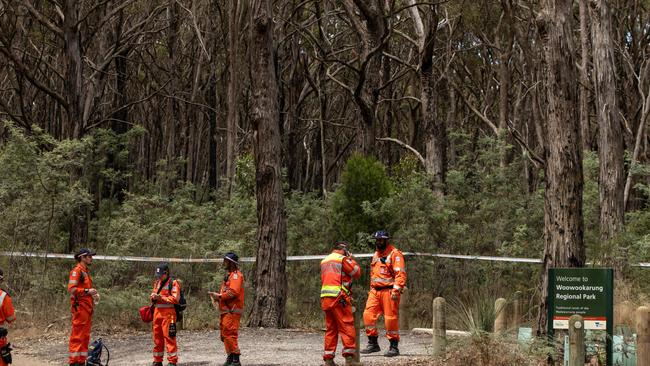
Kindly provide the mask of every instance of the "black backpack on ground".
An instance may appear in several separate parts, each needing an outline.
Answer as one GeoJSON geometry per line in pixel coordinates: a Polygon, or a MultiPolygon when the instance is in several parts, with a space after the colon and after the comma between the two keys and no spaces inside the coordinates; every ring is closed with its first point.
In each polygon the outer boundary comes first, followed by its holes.
{"type": "Polygon", "coordinates": [[[88,350],[88,354],[86,362],[86,366],[108,366],[110,358],[110,354],[108,349],[103,342],[101,338],[95,341],[89,346],[88,350]],[[106,350],[106,363],[102,363],[101,359],[103,350],[106,350]]]}

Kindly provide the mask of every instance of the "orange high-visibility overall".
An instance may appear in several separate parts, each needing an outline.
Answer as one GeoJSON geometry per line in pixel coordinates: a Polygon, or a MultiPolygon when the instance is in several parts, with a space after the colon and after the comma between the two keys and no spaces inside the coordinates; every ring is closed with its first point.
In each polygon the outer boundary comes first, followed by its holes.
{"type": "Polygon", "coordinates": [[[226,275],[220,289],[221,296],[219,302],[220,314],[220,325],[221,339],[224,343],[227,354],[240,355],[241,353],[238,346],[238,332],[241,316],[244,310],[244,278],[242,273],[237,268],[226,275]]]}
{"type": "Polygon", "coordinates": [[[68,291],[70,295],[71,310],[72,316],[72,328],[69,340],[69,364],[74,364],[76,363],[85,364],[87,356],[92,320],[94,304],[92,296],[85,291],[92,288],[92,281],[86,264],[79,262],[69,274],[68,291]]]}
{"type": "Polygon", "coordinates": [[[177,346],[176,337],[171,337],[169,333],[170,324],[176,323],[176,313],[174,305],[179,303],[180,297],[180,284],[169,276],[162,284],[160,280],[155,281],[152,292],[152,296],[157,293],[162,297],[158,300],[154,301],[154,316],[152,330],[154,344],[153,353],[153,362],[163,362],[164,352],[166,347],[168,363],[178,364],[177,346]],[[170,280],[171,282],[171,290],[170,289],[170,280]]]}
{"type": "Polygon", "coordinates": [[[328,360],[335,357],[339,334],[341,335],[343,345],[342,356],[354,356],[356,341],[356,334],[354,326],[354,317],[352,311],[350,287],[353,279],[358,279],[361,274],[360,268],[354,259],[344,256],[342,250],[335,250],[321,261],[321,305],[325,314],[326,328],[323,359],[328,360]]]}
{"type": "Polygon", "coordinates": [[[93,281],[85,264],[80,262],[70,271],[70,275],[68,281],[68,293],[70,293],[70,310],[72,313],[72,331],[70,334],[70,342],[68,347],[70,364],[77,363],[85,364],[88,353],[88,343],[90,343],[90,329],[92,325],[94,304],[92,296],[88,294],[86,290],[93,288],[93,281]]]}
{"type": "MultiPolygon", "coordinates": [[[[15,314],[15,310],[12,303],[11,299],[8,294],[4,291],[0,289],[0,327],[8,328],[8,324],[12,323],[16,320],[15,314]]],[[[0,349],[7,345],[8,343],[7,337],[2,337],[0,340],[0,349]]],[[[4,361],[0,358],[0,366],[9,366],[4,361]]]]}
{"type": "Polygon", "coordinates": [[[382,253],[376,252],[374,255],[371,264],[371,289],[369,293],[363,317],[367,336],[377,336],[378,332],[376,327],[376,323],[379,316],[383,313],[384,317],[387,338],[390,340],[399,340],[399,295],[405,286],[407,277],[406,274],[404,257],[402,253],[389,244],[382,253]],[[391,300],[391,293],[398,295],[396,300],[391,300]]]}

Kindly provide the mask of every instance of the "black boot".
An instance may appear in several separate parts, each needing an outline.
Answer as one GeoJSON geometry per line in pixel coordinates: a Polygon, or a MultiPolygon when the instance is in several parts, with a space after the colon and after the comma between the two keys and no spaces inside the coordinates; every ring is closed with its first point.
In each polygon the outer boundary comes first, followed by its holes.
{"type": "Polygon", "coordinates": [[[231,355],[233,356],[232,360],[230,364],[230,366],[241,366],[240,359],[239,360],[240,355],[236,354],[231,355]]]}
{"type": "Polygon", "coordinates": [[[378,337],[376,336],[368,336],[368,343],[366,348],[360,351],[361,354],[367,354],[374,353],[382,351],[381,350],[378,344],[378,337]]]}
{"type": "Polygon", "coordinates": [[[163,366],[163,363],[161,362],[154,362],[153,361],[152,366],[163,366]]]}
{"type": "Polygon", "coordinates": [[[399,341],[397,340],[390,340],[390,347],[388,351],[383,355],[386,357],[392,357],[399,356],[400,353],[399,352],[398,345],[399,341]]]}
{"type": "Polygon", "coordinates": [[[228,354],[226,362],[222,365],[225,366],[230,366],[232,362],[233,356],[232,354],[228,354]]]}

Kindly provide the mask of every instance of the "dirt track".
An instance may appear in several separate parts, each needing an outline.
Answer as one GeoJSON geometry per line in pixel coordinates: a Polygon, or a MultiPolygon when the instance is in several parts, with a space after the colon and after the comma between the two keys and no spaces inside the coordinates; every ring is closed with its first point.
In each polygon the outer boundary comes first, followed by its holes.
{"type": "MultiPolygon", "coordinates": [[[[292,330],[258,329],[243,328],[240,337],[240,344],[243,365],[251,366],[274,365],[321,365],[323,333],[292,330]]],[[[19,338],[14,341],[16,359],[13,365],[20,366],[51,365],[66,365],[67,341],[65,334],[44,338],[19,338]]],[[[225,359],[223,343],[219,341],[219,334],[215,331],[198,331],[186,332],[179,333],[180,365],[188,366],[209,365],[221,365],[225,359]]],[[[99,334],[93,334],[93,338],[102,337],[108,344],[111,354],[110,366],[118,366],[151,365],[151,354],[152,342],[149,333],[139,333],[126,336],[99,334]]],[[[410,334],[404,334],[400,346],[401,356],[395,359],[391,359],[381,356],[388,345],[386,339],[380,339],[381,353],[362,357],[363,365],[410,365],[415,364],[416,359],[422,360],[427,353],[430,337],[410,334]]],[[[335,359],[342,364],[340,352],[335,359]]],[[[365,336],[362,336],[362,345],[365,344],[365,336]]]]}

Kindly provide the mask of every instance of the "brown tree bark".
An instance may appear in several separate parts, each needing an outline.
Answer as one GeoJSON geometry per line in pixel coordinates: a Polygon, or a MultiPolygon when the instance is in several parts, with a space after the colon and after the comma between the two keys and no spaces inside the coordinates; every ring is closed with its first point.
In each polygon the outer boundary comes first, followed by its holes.
{"type": "Polygon", "coordinates": [[[240,0],[230,0],[228,10],[228,51],[227,56],[228,64],[227,107],[227,124],[226,147],[226,169],[227,189],[228,195],[232,194],[236,166],[237,144],[237,138],[239,99],[239,64],[238,60],[239,48],[239,30],[240,0]]]}
{"type": "Polygon", "coordinates": [[[582,155],[579,124],[577,116],[578,97],[577,72],[574,56],[575,49],[572,32],[572,1],[556,0],[544,0],[539,25],[545,51],[548,109],[547,136],[545,150],[546,173],[545,178],[546,187],[544,198],[544,235],[545,243],[541,284],[541,299],[537,327],[537,334],[546,334],[547,327],[548,291],[548,269],[556,267],[583,267],[585,262],[585,251],[583,239],[584,229],[582,207],[583,179],[582,166],[582,155]]]}
{"type": "Polygon", "coordinates": [[[385,13],[386,4],[380,0],[343,0],[343,4],[353,29],[361,41],[361,47],[355,71],[357,79],[354,87],[348,87],[359,109],[363,142],[362,148],[365,155],[376,155],[376,141],[377,111],[380,91],[382,58],[382,53],[386,48],[389,31],[388,18],[385,13]]]}
{"type": "MultiPolygon", "coordinates": [[[[448,143],[446,127],[446,120],[437,116],[436,99],[436,91],[437,79],[434,75],[434,53],[439,19],[436,6],[432,5],[427,6],[426,23],[423,19],[415,0],[408,0],[410,14],[412,19],[417,37],[417,43],[419,54],[420,100],[422,125],[424,133],[424,141],[425,149],[424,166],[427,173],[432,179],[432,190],[441,197],[444,193],[444,187],[447,165],[447,149],[448,143]]],[[[456,107],[451,106],[450,110],[456,107]]]]}
{"type": "Polygon", "coordinates": [[[253,131],[253,143],[256,171],[256,189],[258,226],[258,245],[255,282],[255,297],[249,325],[280,328],[286,325],[284,310],[287,296],[286,259],[286,224],[281,175],[281,158],[280,119],[278,103],[278,85],[274,62],[274,42],[271,1],[257,0],[251,3],[250,43],[251,105],[251,124],[253,131]]]}
{"type": "MultiPolygon", "coordinates": [[[[78,2],[74,0],[66,0],[63,7],[64,21],[63,20],[64,51],[66,64],[64,86],[64,93],[68,107],[66,120],[63,127],[65,137],[69,139],[80,139],[84,128],[82,121],[84,101],[83,86],[83,69],[81,45],[81,36],[78,23],[80,10],[78,2]]],[[[71,213],[69,231],[68,246],[67,251],[71,252],[81,245],[86,243],[88,239],[88,213],[89,207],[83,205],[71,213]]],[[[70,177],[71,186],[76,184],[82,176],[83,172],[81,168],[73,168],[70,177]]]]}
{"type": "Polygon", "coordinates": [[[592,145],[591,136],[589,109],[590,89],[590,80],[588,75],[589,61],[589,27],[588,20],[589,14],[587,0],[579,0],[580,37],[581,50],[580,71],[580,92],[579,97],[580,119],[582,142],[582,146],[583,150],[590,150],[592,145]]]}
{"type": "Polygon", "coordinates": [[[600,227],[601,239],[605,244],[615,237],[623,229],[624,215],[624,150],[621,123],[616,91],[616,71],[614,49],[612,38],[612,28],[611,11],[607,1],[601,0],[593,0],[592,36],[594,67],[594,85],[595,89],[597,117],[599,129],[598,149],[599,155],[599,181],[600,227]]]}

